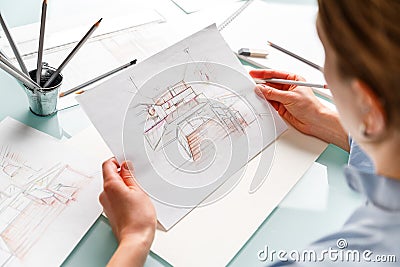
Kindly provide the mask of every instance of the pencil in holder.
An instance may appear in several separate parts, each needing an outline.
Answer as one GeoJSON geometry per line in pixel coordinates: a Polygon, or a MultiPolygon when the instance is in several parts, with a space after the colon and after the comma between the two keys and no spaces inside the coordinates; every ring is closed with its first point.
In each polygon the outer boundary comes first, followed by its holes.
{"type": "MultiPolygon", "coordinates": [[[[59,92],[58,92],[63,80],[62,74],[60,72],[57,76],[48,87],[44,88],[36,89],[32,89],[26,86],[24,86],[26,94],[27,94],[31,112],[36,115],[44,117],[54,115],[57,111],[57,104],[59,92]]],[[[55,68],[51,67],[45,62],[42,65],[42,73],[40,83],[39,85],[42,86],[49,80],[52,75],[56,70],[55,68]]],[[[34,80],[36,80],[36,69],[29,72],[29,76],[34,80]]]]}

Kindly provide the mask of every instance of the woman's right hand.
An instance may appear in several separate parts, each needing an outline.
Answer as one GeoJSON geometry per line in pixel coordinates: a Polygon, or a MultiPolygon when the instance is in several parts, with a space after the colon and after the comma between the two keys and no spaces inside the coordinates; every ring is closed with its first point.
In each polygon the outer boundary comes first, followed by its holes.
{"type": "MultiPolygon", "coordinates": [[[[308,135],[314,136],[329,143],[332,143],[348,151],[349,149],[347,134],[341,126],[337,112],[331,110],[322,104],[317,98],[310,87],[291,85],[287,85],[271,83],[266,83],[257,86],[255,90],[259,96],[269,101],[279,114],[283,118],[299,131],[308,135]]],[[[274,78],[301,81],[306,81],[303,77],[294,74],[268,69],[262,70],[253,70],[249,72],[253,78],[264,79],[274,78]]]]}

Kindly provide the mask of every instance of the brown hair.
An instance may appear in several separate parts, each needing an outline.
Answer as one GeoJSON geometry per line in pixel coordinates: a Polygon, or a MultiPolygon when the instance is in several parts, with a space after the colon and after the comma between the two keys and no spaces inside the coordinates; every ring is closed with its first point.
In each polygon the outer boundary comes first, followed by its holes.
{"type": "Polygon", "coordinates": [[[319,6],[319,20],[323,30],[329,42],[335,51],[338,59],[338,67],[340,72],[344,77],[357,78],[361,80],[370,86],[376,96],[381,100],[387,116],[387,122],[399,129],[400,127],[400,0],[318,0],[319,6]]]}

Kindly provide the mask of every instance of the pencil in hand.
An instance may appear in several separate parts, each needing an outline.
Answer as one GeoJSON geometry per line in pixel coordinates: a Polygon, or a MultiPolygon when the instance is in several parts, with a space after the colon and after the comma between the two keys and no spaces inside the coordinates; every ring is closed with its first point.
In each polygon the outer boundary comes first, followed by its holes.
{"type": "Polygon", "coordinates": [[[272,83],[279,84],[293,85],[311,87],[328,89],[328,85],[324,84],[309,83],[307,82],[293,80],[279,79],[275,78],[263,79],[253,78],[256,84],[272,83]]]}

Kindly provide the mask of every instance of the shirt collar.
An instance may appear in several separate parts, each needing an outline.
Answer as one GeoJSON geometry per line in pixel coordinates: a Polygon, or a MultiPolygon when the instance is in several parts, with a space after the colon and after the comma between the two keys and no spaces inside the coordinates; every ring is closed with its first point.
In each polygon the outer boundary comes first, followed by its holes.
{"type": "Polygon", "coordinates": [[[391,211],[400,211],[400,181],[360,170],[354,167],[350,166],[345,166],[345,172],[346,178],[349,185],[352,189],[363,194],[367,197],[368,201],[374,205],[383,209],[391,211]]]}

